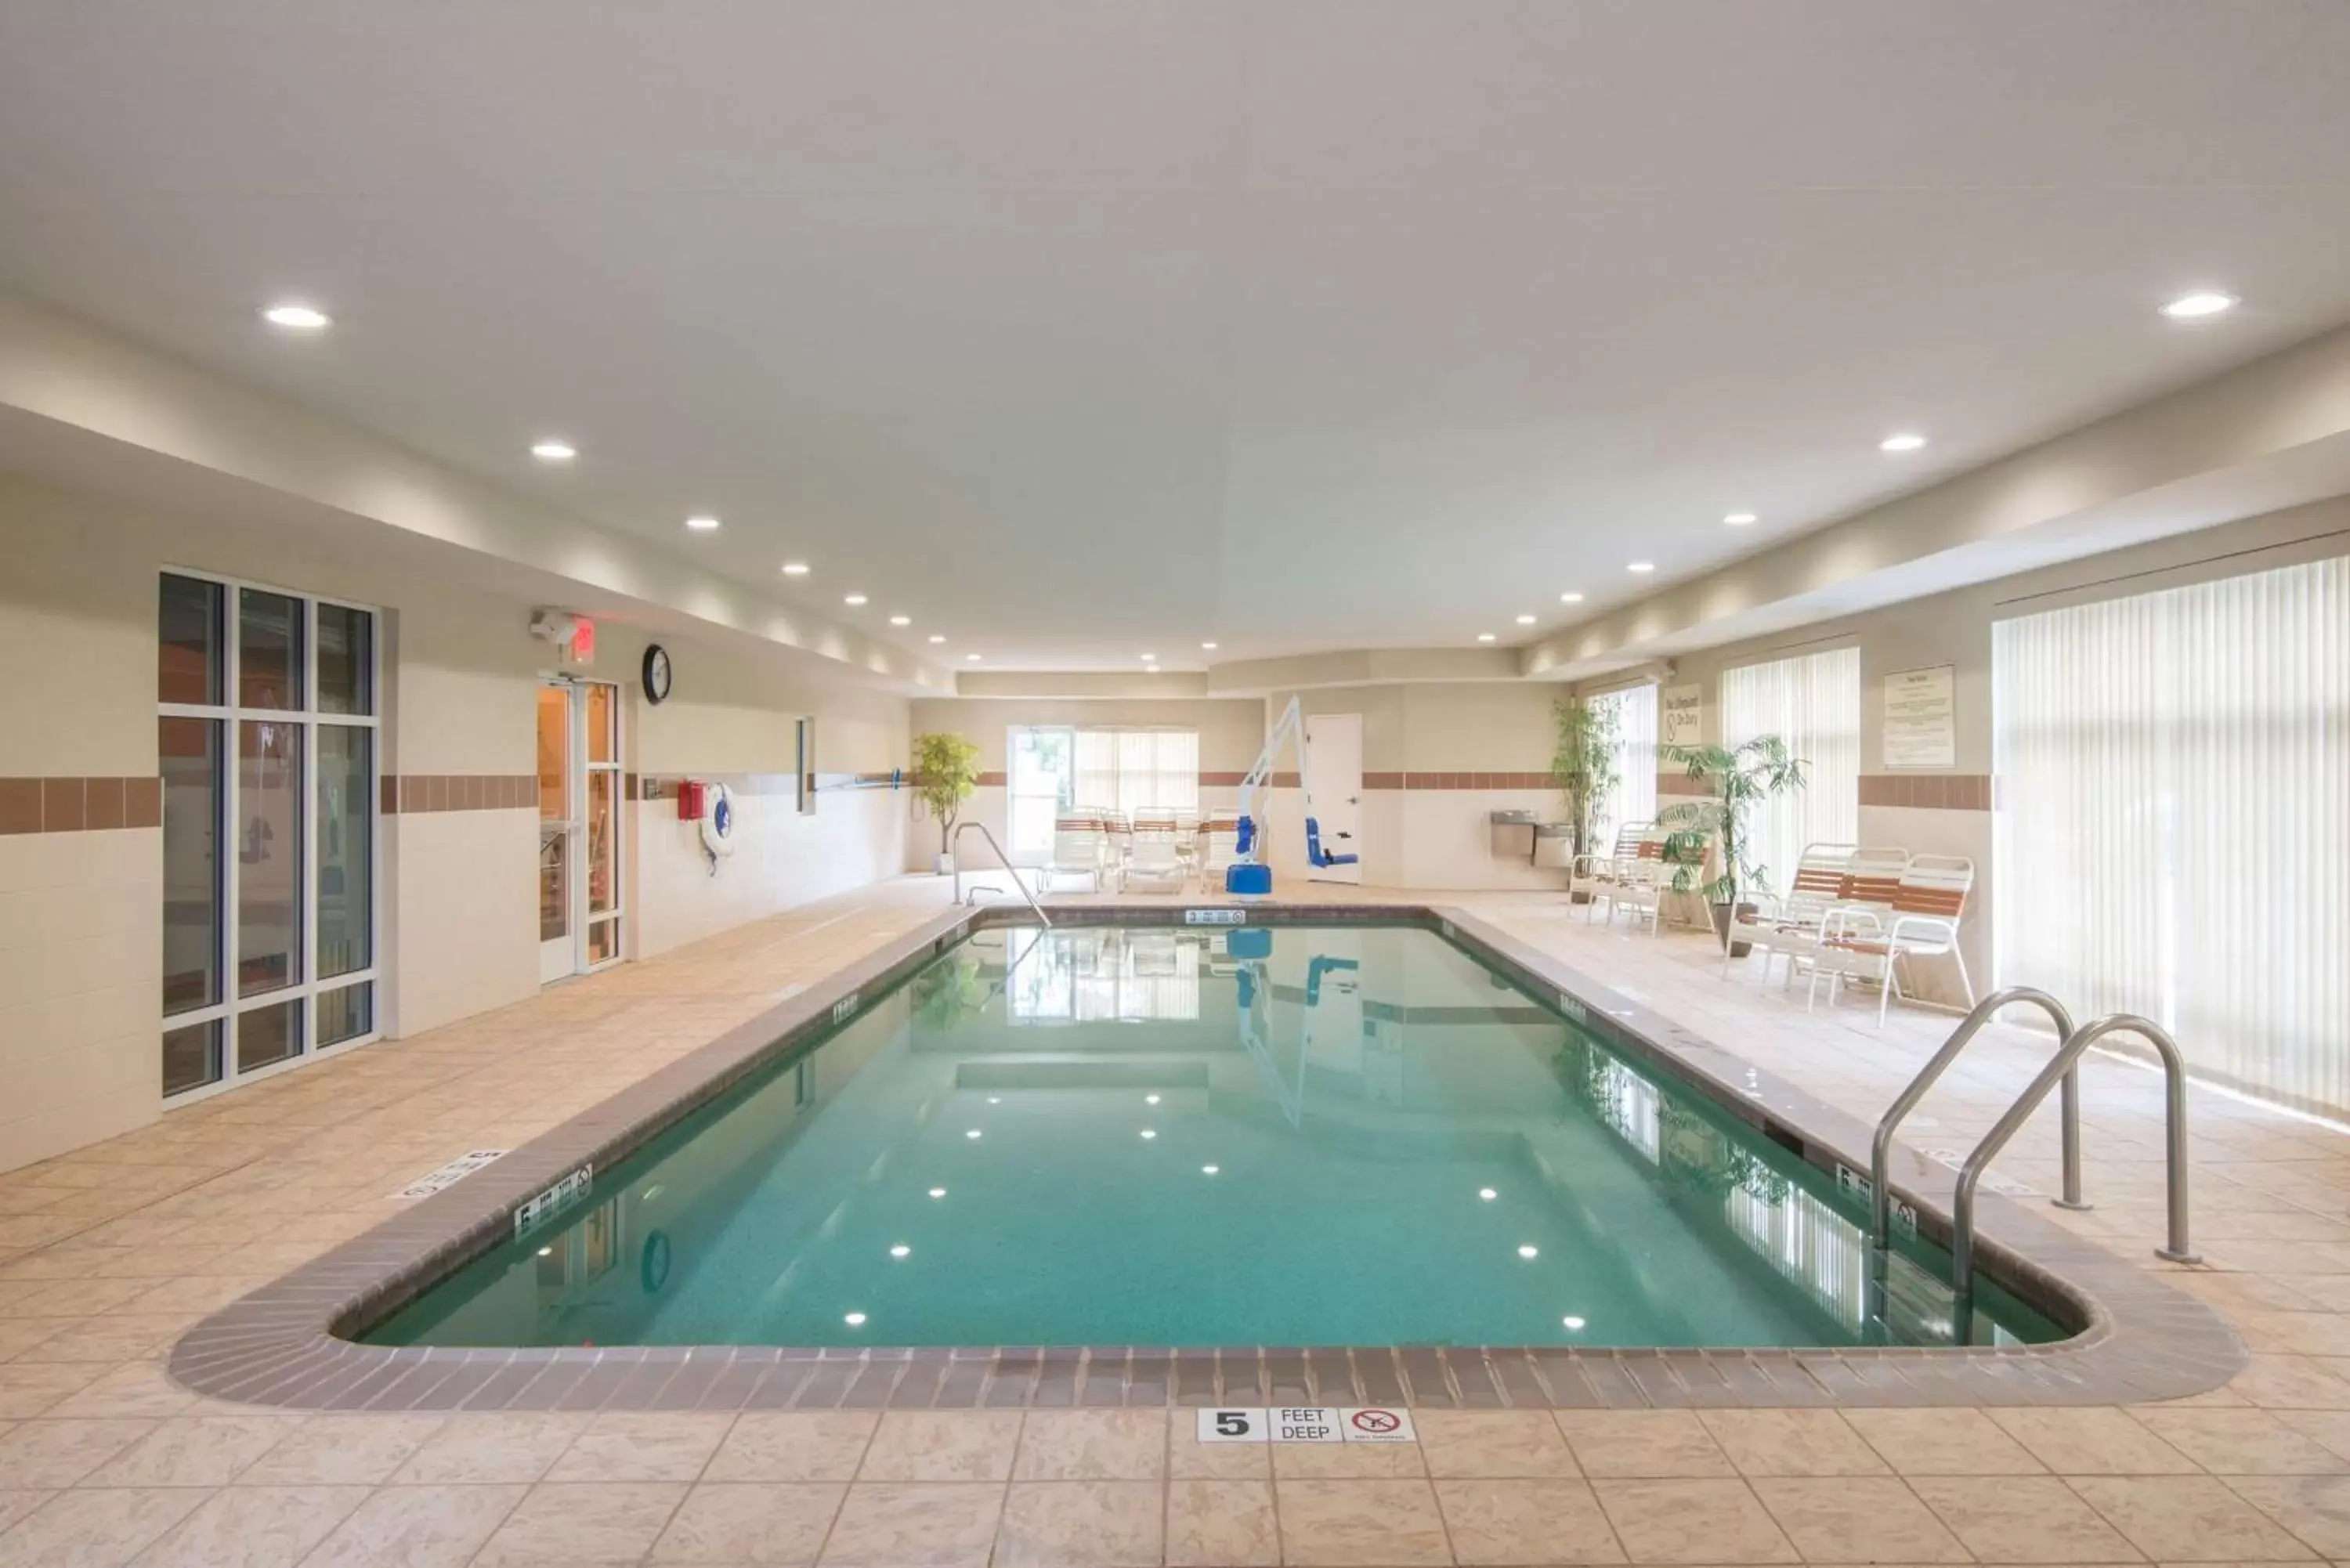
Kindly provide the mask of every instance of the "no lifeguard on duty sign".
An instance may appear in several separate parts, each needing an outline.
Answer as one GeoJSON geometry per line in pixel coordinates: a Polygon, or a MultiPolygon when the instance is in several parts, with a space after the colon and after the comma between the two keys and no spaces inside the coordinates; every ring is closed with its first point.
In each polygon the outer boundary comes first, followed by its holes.
{"type": "Polygon", "coordinates": [[[1406,1443],[1417,1440],[1409,1411],[1400,1407],[1230,1407],[1201,1409],[1197,1412],[1197,1440],[1203,1443],[1263,1443],[1269,1442],[1337,1443],[1341,1442],[1406,1443]]]}

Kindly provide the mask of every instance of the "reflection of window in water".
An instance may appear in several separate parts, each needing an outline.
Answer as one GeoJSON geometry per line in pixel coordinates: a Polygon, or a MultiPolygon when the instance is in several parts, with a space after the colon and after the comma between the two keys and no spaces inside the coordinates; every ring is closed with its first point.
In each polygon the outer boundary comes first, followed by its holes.
{"type": "Polygon", "coordinates": [[[1197,1021],[1200,1016],[1199,979],[1206,938],[1172,931],[1107,929],[1045,932],[1014,966],[1007,992],[1008,1015],[1014,1023],[1197,1021]]]}
{"type": "Polygon", "coordinates": [[[559,1291],[570,1285],[591,1283],[621,1262],[623,1227],[620,1198],[615,1197],[598,1206],[576,1225],[541,1242],[536,1263],[536,1282],[543,1290],[559,1291]]]}
{"type": "Polygon", "coordinates": [[[1625,1065],[1613,1060],[1602,1063],[1596,1073],[1595,1108],[1604,1121],[1623,1136],[1652,1163],[1660,1158],[1659,1095],[1655,1086],[1625,1065]]]}
{"type": "Polygon", "coordinates": [[[1731,1192],[1725,1213],[1731,1229],[1782,1274],[1804,1289],[1842,1323],[1856,1327],[1863,1322],[1867,1302],[1867,1255],[1857,1227],[1822,1200],[1789,1182],[1781,1181],[1760,1192],[1742,1187],[1731,1192]]]}

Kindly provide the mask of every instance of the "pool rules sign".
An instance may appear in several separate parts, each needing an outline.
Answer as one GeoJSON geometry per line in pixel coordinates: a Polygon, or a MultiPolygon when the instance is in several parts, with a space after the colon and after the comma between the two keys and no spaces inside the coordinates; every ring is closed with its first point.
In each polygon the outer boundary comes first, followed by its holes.
{"type": "Polygon", "coordinates": [[[1407,1443],[1417,1440],[1409,1412],[1402,1407],[1218,1407],[1197,1411],[1197,1439],[1203,1443],[1338,1443],[1342,1442],[1407,1443]]]}

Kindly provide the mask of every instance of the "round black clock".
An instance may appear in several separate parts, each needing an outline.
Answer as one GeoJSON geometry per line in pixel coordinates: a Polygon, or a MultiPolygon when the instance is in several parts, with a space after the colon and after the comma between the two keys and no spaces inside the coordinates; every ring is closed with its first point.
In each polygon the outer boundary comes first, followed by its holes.
{"type": "Polygon", "coordinates": [[[672,668],[670,655],[662,646],[654,644],[648,647],[643,657],[641,677],[643,691],[649,705],[658,705],[670,696],[672,680],[672,668]]]}

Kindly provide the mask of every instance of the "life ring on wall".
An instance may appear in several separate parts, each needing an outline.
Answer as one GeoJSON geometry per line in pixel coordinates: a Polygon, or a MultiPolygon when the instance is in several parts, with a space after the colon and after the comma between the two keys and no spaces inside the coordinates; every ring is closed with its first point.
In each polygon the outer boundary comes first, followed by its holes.
{"type": "Polygon", "coordinates": [[[734,853],[735,814],[730,791],[723,784],[713,782],[708,785],[708,807],[699,822],[701,843],[713,876],[720,859],[734,853]]]}

